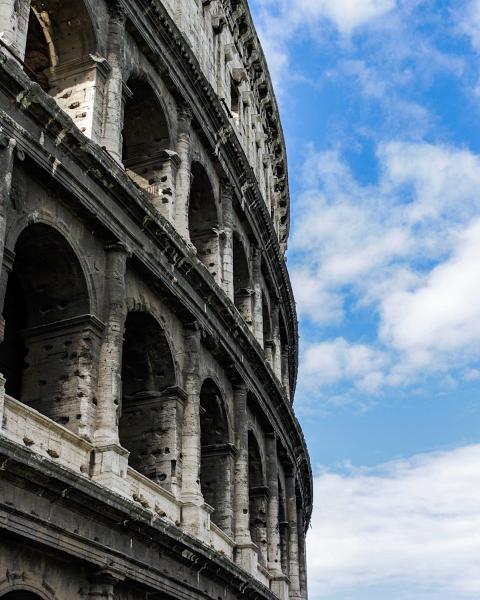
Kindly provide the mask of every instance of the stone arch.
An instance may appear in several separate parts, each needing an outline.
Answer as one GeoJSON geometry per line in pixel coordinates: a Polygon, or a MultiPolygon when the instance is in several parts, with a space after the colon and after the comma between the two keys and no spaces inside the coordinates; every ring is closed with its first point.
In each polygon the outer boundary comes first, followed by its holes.
{"type": "Polygon", "coordinates": [[[171,130],[167,112],[159,94],[152,86],[146,76],[142,74],[132,74],[127,81],[128,96],[125,102],[123,114],[122,147],[122,161],[133,181],[141,188],[148,193],[158,211],[168,219],[172,219],[174,206],[173,199],[178,158],[176,154],[169,149],[172,147],[171,130]]]}
{"type": "Polygon", "coordinates": [[[25,588],[8,592],[5,594],[0,595],[0,598],[4,600],[45,600],[48,598],[42,595],[42,596],[35,592],[29,590],[25,588]]]}
{"type": "Polygon", "coordinates": [[[56,597],[49,593],[47,594],[44,590],[40,590],[36,587],[23,583],[19,585],[9,585],[8,588],[0,590],[0,600],[55,600],[56,597]]]}
{"type": "Polygon", "coordinates": [[[119,424],[119,434],[120,442],[130,453],[129,462],[132,467],[148,477],[162,484],[169,485],[171,461],[175,454],[175,448],[171,448],[165,437],[166,402],[172,389],[176,384],[176,374],[173,356],[168,340],[160,323],[149,313],[141,311],[130,311],[126,317],[122,357],[122,395],[121,416],[119,424]]]}
{"type": "Polygon", "coordinates": [[[265,474],[265,470],[259,443],[253,431],[249,429],[248,434],[248,463],[249,485],[249,502],[250,524],[250,532],[252,540],[258,547],[258,555],[260,564],[266,567],[267,561],[267,515],[268,489],[266,485],[265,474]]]}
{"type": "Polygon", "coordinates": [[[210,377],[203,382],[200,393],[201,454],[200,480],[202,493],[205,500],[214,510],[211,518],[214,523],[227,533],[232,533],[232,504],[233,456],[232,447],[229,441],[231,436],[225,402],[218,386],[210,377]]]}
{"type": "Polygon", "coordinates": [[[247,324],[252,325],[252,289],[250,268],[245,247],[237,232],[233,233],[233,269],[234,291],[234,303],[247,324]]]}
{"type": "Polygon", "coordinates": [[[191,167],[191,182],[188,211],[188,222],[189,236],[192,243],[196,247],[198,257],[215,279],[219,279],[220,268],[219,225],[219,214],[216,203],[216,199],[210,179],[204,167],[197,161],[193,161],[191,167]]]}
{"type": "Polygon", "coordinates": [[[104,63],[95,58],[98,46],[91,8],[88,3],[81,0],[32,0],[31,5],[25,55],[25,64],[29,73],[33,74],[40,85],[45,91],[55,98],[60,106],[86,134],[92,137],[100,133],[101,123],[101,105],[96,89],[104,85],[107,74],[104,63]]]}
{"type": "Polygon", "coordinates": [[[8,278],[3,314],[5,321],[4,341],[0,346],[0,369],[6,377],[6,392],[76,432],[91,437],[95,410],[94,386],[96,379],[96,362],[102,326],[100,322],[90,315],[90,298],[88,284],[78,256],[66,238],[56,229],[43,223],[36,223],[24,228],[16,240],[14,258],[8,278]]]}
{"type": "Polygon", "coordinates": [[[15,255],[15,247],[19,238],[26,228],[36,225],[43,225],[53,230],[62,236],[75,255],[76,259],[80,265],[88,290],[88,294],[90,302],[89,311],[91,314],[98,315],[98,295],[91,269],[85,257],[80,244],[71,236],[71,227],[62,216],[57,213],[53,217],[47,213],[37,212],[34,215],[30,214],[15,220],[8,224],[5,236],[5,248],[15,255]]]}

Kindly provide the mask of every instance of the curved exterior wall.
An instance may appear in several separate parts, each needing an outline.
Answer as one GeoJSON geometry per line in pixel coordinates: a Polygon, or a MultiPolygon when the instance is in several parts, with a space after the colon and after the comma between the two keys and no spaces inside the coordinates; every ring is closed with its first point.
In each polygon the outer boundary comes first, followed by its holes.
{"type": "Polygon", "coordinates": [[[2,308],[0,368],[0,598],[41,598],[49,600],[179,598],[216,600],[245,597],[307,598],[305,536],[311,516],[312,478],[306,445],[292,407],[297,371],[297,327],[295,305],[284,259],[289,227],[289,199],[284,140],[269,75],[246,2],[239,0],[3,0],[0,4],[0,304],[2,308]]]}

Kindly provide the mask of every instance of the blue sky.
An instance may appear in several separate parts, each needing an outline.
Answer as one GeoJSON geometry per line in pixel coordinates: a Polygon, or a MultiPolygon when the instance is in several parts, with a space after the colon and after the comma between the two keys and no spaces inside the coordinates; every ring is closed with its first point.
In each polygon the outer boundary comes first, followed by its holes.
{"type": "Polygon", "coordinates": [[[308,543],[310,596],[315,600],[455,599],[480,598],[480,0],[251,0],[251,6],[276,86],[288,148],[292,206],[292,227],[288,257],[300,317],[301,361],[296,408],[307,436],[315,475],[316,505],[308,543]]]}

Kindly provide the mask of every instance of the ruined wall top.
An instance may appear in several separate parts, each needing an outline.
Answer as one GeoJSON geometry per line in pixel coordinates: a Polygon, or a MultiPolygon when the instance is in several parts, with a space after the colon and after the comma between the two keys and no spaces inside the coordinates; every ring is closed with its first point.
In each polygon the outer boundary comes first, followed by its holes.
{"type": "Polygon", "coordinates": [[[192,49],[198,61],[200,68],[230,116],[232,126],[241,143],[255,174],[274,223],[281,247],[285,251],[289,230],[289,200],[288,177],[285,143],[277,104],[266,60],[252,19],[247,0],[160,0],[192,49]]]}

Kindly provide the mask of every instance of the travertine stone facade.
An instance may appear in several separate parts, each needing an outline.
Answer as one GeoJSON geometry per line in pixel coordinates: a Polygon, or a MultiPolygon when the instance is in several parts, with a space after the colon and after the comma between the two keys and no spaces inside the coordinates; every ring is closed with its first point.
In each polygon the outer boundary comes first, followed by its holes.
{"type": "Polygon", "coordinates": [[[0,531],[0,600],[55,600],[171,598],[189,600],[253,598],[307,599],[305,540],[312,508],[312,478],[306,445],[292,407],[297,371],[297,332],[295,306],[284,259],[289,227],[289,200],[284,141],[268,72],[245,0],[0,0],[0,531]]]}

